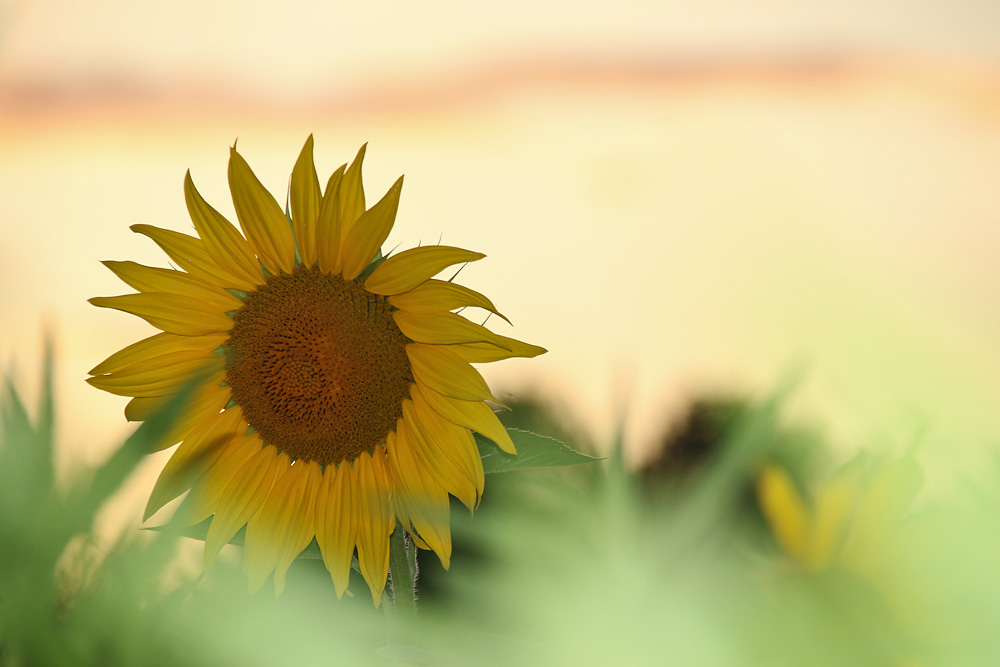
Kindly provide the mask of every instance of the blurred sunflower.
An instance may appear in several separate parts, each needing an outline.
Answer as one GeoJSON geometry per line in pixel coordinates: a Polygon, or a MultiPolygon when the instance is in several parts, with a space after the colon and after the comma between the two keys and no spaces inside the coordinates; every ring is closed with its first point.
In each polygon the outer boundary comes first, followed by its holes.
{"type": "Polygon", "coordinates": [[[758,500],[771,531],[782,550],[806,571],[817,573],[835,568],[849,570],[877,580],[879,570],[893,567],[890,546],[922,485],[923,477],[918,464],[912,457],[906,456],[866,468],[859,464],[845,466],[823,484],[819,485],[810,500],[802,496],[788,473],[776,464],[768,464],[761,471],[757,480],[758,500]]]}
{"type": "Polygon", "coordinates": [[[472,363],[536,356],[546,350],[489,331],[451,311],[471,305],[501,316],[487,296],[434,276],[449,266],[483,258],[481,253],[441,245],[413,248],[385,258],[380,249],[395,222],[402,176],[380,201],[367,210],[361,172],[365,146],[350,165],[340,166],[322,191],[313,162],[313,138],[308,137],[290,178],[290,220],[233,148],[227,174],[242,234],[198,194],[188,173],[184,182],[185,199],[198,237],[145,225],[131,227],[159,245],[181,270],[148,267],[131,262],[105,261],[106,266],[139,293],[90,299],[92,304],[133,313],[163,331],[118,351],[91,371],[90,384],[112,393],[133,397],[124,411],[130,421],[144,421],[192,378],[204,378],[183,420],[163,441],[161,449],[181,442],[157,480],[144,513],[144,520],[190,488],[177,518],[192,525],[212,517],[205,544],[205,566],[246,525],[244,564],[253,591],[273,572],[276,592],[281,593],[289,564],[315,537],[339,597],[346,591],[353,552],[377,606],[387,579],[390,537],[398,519],[419,547],[433,550],[447,568],[451,551],[448,494],[474,509],[483,491],[484,473],[472,429],[513,453],[514,445],[485,400],[496,400],[472,363]]]}

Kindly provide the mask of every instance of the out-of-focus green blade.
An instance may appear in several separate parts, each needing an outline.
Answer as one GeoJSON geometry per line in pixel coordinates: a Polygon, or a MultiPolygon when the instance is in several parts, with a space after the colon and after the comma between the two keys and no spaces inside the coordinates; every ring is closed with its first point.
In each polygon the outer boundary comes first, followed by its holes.
{"type": "Polygon", "coordinates": [[[82,517],[90,517],[97,508],[121,486],[140,461],[153,450],[165,433],[169,431],[186,408],[195,389],[203,382],[204,378],[199,376],[190,381],[159,410],[143,423],[104,464],[95,470],[91,483],[86,487],[77,492],[79,496],[71,506],[78,508],[82,517]]]}
{"type": "Polygon", "coordinates": [[[31,515],[42,512],[41,505],[46,504],[55,497],[55,486],[52,443],[51,390],[51,368],[47,358],[42,385],[41,413],[36,427],[32,420],[11,377],[7,375],[0,393],[0,502],[0,516],[19,517],[16,521],[32,522],[31,515]],[[37,499],[44,499],[45,503],[39,503],[37,499]]]}
{"type": "MultiPolygon", "coordinates": [[[[151,531],[172,533],[205,542],[212,517],[192,526],[178,527],[168,524],[144,528],[151,531]]],[[[297,558],[318,559],[323,558],[317,543],[315,539],[299,554],[297,558]]],[[[243,526],[228,543],[242,547],[245,543],[246,526],[243,526]]]]}
{"type": "Polygon", "coordinates": [[[54,426],[54,387],[53,383],[54,369],[54,358],[53,344],[50,338],[46,338],[44,354],[42,384],[38,417],[38,442],[45,450],[38,454],[50,464],[49,474],[52,475],[51,464],[54,459],[54,446],[53,442],[54,426]]]}

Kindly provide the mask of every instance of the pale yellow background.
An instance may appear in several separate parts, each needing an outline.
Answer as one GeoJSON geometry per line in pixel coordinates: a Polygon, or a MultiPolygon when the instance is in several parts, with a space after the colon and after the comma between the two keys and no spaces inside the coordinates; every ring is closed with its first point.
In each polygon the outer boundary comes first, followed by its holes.
{"type": "Polygon", "coordinates": [[[443,242],[486,252],[488,259],[464,268],[462,281],[489,294],[516,326],[490,320],[499,331],[548,347],[549,355],[485,367],[484,374],[501,392],[546,391],[573,412],[599,441],[610,441],[616,411],[625,411],[629,453],[638,460],[691,394],[716,388],[764,396],[792,373],[804,373],[789,416],[822,426],[837,443],[905,445],[919,438],[930,460],[981,453],[996,441],[1000,372],[1000,4],[992,2],[734,2],[393,2],[321,3],[72,1],[0,2],[0,354],[30,386],[46,326],[56,333],[62,442],[68,466],[99,461],[127,428],[121,414],[125,401],[85,386],[86,371],[110,353],[151,332],[139,319],[87,305],[87,297],[128,291],[97,261],[122,258],[165,267],[162,252],[127,227],[141,222],[190,232],[180,184],[188,167],[206,199],[232,217],[225,173],[232,142],[282,203],[291,167],[307,134],[315,134],[317,167],[325,176],[369,142],[365,179],[371,196],[380,196],[400,172],[407,174],[397,224],[387,245],[443,242]]]}

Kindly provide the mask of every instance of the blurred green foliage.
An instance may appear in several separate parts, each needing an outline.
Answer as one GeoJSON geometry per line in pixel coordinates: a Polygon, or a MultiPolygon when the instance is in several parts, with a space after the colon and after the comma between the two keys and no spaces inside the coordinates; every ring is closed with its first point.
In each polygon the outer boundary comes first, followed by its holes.
{"type": "MultiPolygon", "coordinates": [[[[829,470],[820,437],[782,428],[778,400],[760,403],[741,401],[692,410],[691,423],[665,436],[665,444],[693,441],[712,455],[635,473],[626,470],[619,449],[601,464],[490,475],[484,499],[474,518],[464,511],[452,512],[456,544],[465,545],[443,577],[435,558],[421,558],[423,588],[416,620],[390,619],[398,625],[389,633],[386,618],[364,594],[338,602],[322,564],[304,558],[291,567],[286,592],[277,600],[267,591],[249,596],[244,577],[228,557],[204,575],[183,577],[171,566],[182,538],[167,531],[126,535],[110,544],[94,536],[94,516],[184,405],[184,395],[139,429],[101,467],[60,487],[54,478],[51,368],[46,369],[40,406],[31,414],[8,379],[0,405],[0,665],[356,665],[375,664],[493,665],[989,665],[1000,649],[993,633],[1000,609],[1000,491],[1000,469],[985,472],[958,497],[943,499],[921,491],[869,545],[878,567],[857,568],[835,558],[823,570],[805,568],[781,548],[748,494],[764,461],[784,466],[801,487],[805,502],[815,499],[829,470]]],[[[549,430],[541,408],[532,427],[573,441],[570,428],[549,430]]],[[[875,458],[852,464],[873,472],[859,480],[875,479],[883,462],[875,458]]]]}

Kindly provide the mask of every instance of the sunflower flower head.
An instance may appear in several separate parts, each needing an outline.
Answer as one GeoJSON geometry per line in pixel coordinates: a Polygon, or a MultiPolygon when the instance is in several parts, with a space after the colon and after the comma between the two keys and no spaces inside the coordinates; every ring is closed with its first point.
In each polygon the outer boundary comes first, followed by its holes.
{"type": "Polygon", "coordinates": [[[259,589],[273,571],[276,594],[281,592],[290,563],[315,538],[339,596],[346,591],[353,554],[377,606],[387,579],[390,536],[399,521],[420,548],[433,550],[446,568],[450,560],[449,494],[473,510],[483,493],[484,473],[472,430],[513,454],[514,445],[486,401],[497,401],[473,364],[541,354],[545,349],[500,335],[453,312],[472,305],[503,317],[485,295],[434,276],[451,266],[481,259],[480,253],[442,245],[413,248],[385,258],[380,250],[395,221],[403,177],[375,204],[367,208],[361,173],[365,147],[321,186],[313,162],[313,138],[309,136],[292,171],[288,217],[235,149],[231,150],[228,178],[240,231],[201,197],[187,173],[183,190],[196,237],[142,224],[131,229],[152,239],[179,268],[167,269],[111,260],[104,264],[138,293],[90,299],[94,305],[121,310],[143,318],[162,332],[121,349],[92,370],[88,382],[105,391],[131,397],[124,414],[131,421],[144,421],[195,377],[200,384],[183,419],[163,438],[161,449],[179,444],[152,489],[144,520],[187,491],[176,520],[192,525],[211,518],[205,545],[206,567],[241,528],[246,527],[243,564],[252,590],[259,589]]]}

